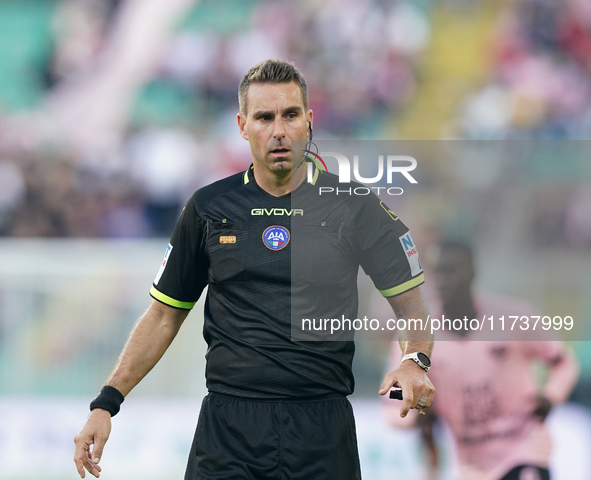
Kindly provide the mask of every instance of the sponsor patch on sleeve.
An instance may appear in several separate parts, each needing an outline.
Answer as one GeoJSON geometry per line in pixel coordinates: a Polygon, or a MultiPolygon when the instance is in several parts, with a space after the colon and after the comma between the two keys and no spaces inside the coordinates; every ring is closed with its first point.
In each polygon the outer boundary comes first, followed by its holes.
{"type": "Polygon", "coordinates": [[[154,281],[154,285],[157,285],[164,271],[167,264],[168,259],[173,248],[173,246],[169,243],[165,254],[156,277],[154,281]]]}
{"type": "Polygon", "coordinates": [[[402,246],[408,261],[411,270],[411,274],[413,277],[417,275],[423,271],[419,258],[418,250],[409,231],[407,233],[399,237],[402,246]]]}

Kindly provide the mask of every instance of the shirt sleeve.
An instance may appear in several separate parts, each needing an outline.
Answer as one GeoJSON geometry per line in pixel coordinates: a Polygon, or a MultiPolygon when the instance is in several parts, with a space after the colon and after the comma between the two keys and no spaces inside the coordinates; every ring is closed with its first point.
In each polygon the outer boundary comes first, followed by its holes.
{"type": "Polygon", "coordinates": [[[158,272],[149,294],[160,302],[175,308],[184,309],[192,309],[207,284],[207,261],[204,250],[205,221],[199,216],[193,199],[191,198],[184,208],[174,230],[158,272]]]}
{"type": "Polygon", "coordinates": [[[370,276],[376,287],[384,297],[396,296],[424,283],[424,274],[419,258],[418,250],[409,230],[399,218],[375,195],[368,195],[356,222],[356,235],[359,252],[359,262],[366,273],[370,276]]]}

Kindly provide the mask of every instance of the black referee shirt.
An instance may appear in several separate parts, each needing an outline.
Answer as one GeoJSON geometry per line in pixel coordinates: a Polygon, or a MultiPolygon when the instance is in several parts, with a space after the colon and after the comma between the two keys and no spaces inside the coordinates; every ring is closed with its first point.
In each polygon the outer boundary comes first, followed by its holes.
{"type": "Polygon", "coordinates": [[[208,390],[237,396],[267,398],[307,397],[338,393],[345,395],[353,393],[354,383],[351,367],[354,351],[353,341],[326,341],[329,336],[320,336],[317,341],[304,341],[296,332],[303,318],[357,318],[357,276],[360,264],[384,297],[398,295],[423,283],[423,275],[417,252],[407,227],[375,195],[319,194],[320,186],[344,189],[336,176],[316,170],[312,184],[305,182],[291,193],[280,197],[271,196],[256,184],[252,167],[245,172],[228,177],[198,190],[187,203],[175,228],[159,271],[150,292],[153,298],[175,308],[192,309],[205,287],[209,286],[205,305],[203,333],[207,344],[206,382],[208,390]]]}

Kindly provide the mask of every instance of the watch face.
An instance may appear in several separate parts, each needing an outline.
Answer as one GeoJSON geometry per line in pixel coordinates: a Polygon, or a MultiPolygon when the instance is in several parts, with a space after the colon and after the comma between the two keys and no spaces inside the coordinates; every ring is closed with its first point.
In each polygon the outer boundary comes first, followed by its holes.
{"type": "Polygon", "coordinates": [[[418,358],[422,363],[428,367],[430,367],[431,363],[429,358],[428,357],[428,356],[423,353],[419,352],[417,356],[418,356],[418,358]]]}

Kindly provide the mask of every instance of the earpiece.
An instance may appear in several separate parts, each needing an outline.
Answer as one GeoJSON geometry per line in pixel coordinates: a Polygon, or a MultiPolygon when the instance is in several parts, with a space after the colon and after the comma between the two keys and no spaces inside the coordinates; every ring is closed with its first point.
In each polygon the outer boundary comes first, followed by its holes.
{"type": "MultiPolygon", "coordinates": [[[[309,132],[308,138],[306,146],[306,150],[309,150],[311,146],[313,143],[312,141],[313,137],[312,126],[311,121],[307,121],[309,132]]],[[[296,167],[296,169],[300,167],[301,165],[305,163],[306,159],[306,156],[303,156],[301,161],[300,161],[296,167]]]]}

